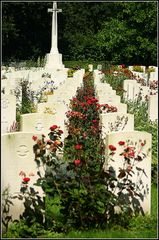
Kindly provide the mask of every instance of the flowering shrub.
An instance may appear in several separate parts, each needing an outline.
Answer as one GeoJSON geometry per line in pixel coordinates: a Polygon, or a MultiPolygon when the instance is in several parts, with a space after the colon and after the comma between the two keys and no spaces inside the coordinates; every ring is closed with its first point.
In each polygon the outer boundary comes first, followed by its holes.
{"type": "MultiPolygon", "coordinates": [[[[141,202],[143,201],[144,197],[149,191],[146,186],[142,180],[142,175],[145,175],[147,177],[145,170],[137,166],[139,162],[143,161],[147,156],[150,153],[150,149],[149,148],[146,155],[143,149],[146,144],[146,141],[139,140],[138,144],[136,143],[130,142],[130,140],[126,140],[128,141],[119,141],[118,144],[121,149],[120,157],[121,167],[119,168],[119,172],[117,176],[116,176],[119,181],[115,183],[113,187],[114,191],[118,196],[119,205],[122,211],[125,206],[125,202],[124,200],[126,195],[128,197],[127,201],[129,201],[129,205],[126,206],[128,207],[130,212],[140,212],[144,214],[143,210],[141,206],[141,202]],[[132,178],[134,175],[138,176],[138,180],[139,181],[134,184],[132,178]],[[123,187],[121,189],[120,186],[122,186],[123,187]],[[122,189],[123,188],[124,191],[121,191],[122,189]]],[[[110,160],[114,161],[113,158],[116,153],[114,152],[118,149],[114,146],[109,144],[108,149],[109,147],[109,152],[110,160]]]]}
{"type": "Polygon", "coordinates": [[[119,66],[112,66],[107,70],[102,72],[105,74],[105,75],[102,80],[102,82],[106,82],[110,84],[115,91],[116,89],[117,95],[123,96],[123,81],[126,79],[133,79],[134,77],[132,72],[127,68],[126,68],[124,64],[123,64],[119,66]]]}
{"type": "Polygon", "coordinates": [[[150,90],[150,95],[156,95],[158,92],[158,81],[156,80],[152,80],[154,81],[151,81],[149,86],[150,90]]]}
{"type": "MultiPolygon", "coordinates": [[[[120,218],[124,214],[133,214],[133,210],[129,204],[123,200],[122,205],[122,213],[118,214],[116,212],[116,207],[121,205],[121,200],[114,190],[114,186],[117,185],[120,190],[121,195],[127,187],[123,182],[122,186],[118,184],[122,178],[122,174],[117,177],[113,177],[110,170],[104,171],[103,166],[105,159],[104,153],[105,155],[104,145],[101,139],[101,131],[99,123],[99,112],[100,108],[97,99],[90,97],[90,91],[92,94],[94,90],[90,88],[91,78],[84,81],[84,88],[89,84],[89,88],[87,87],[89,98],[85,95],[85,90],[79,89],[77,96],[73,101],[72,109],[86,114],[89,121],[81,122],[81,120],[76,121],[75,119],[71,119],[71,121],[68,125],[69,135],[65,140],[64,153],[69,165],[67,169],[75,174],[71,179],[67,180],[67,184],[63,190],[64,197],[61,200],[63,208],[62,212],[65,217],[65,223],[66,227],[71,221],[71,226],[78,228],[83,228],[100,227],[113,222],[120,218]],[[87,105],[87,110],[82,108],[87,105]],[[83,95],[83,101],[81,100],[83,95]],[[71,165],[73,161],[74,165],[71,165]]],[[[117,148],[116,146],[110,145],[109,148],[111,151],[109,158],[111,159],[115,153],[117,148]]],[[[134,157],[133,149],[129,148],[127,159],[134,157]]],[[[125,145],[125,141],[120,141],[119,144],[121,147],[125,145]]],[[[127,172],[132,171],[131,166],[127,166],[127,172]]],[[[129,191],[129,196],[132,201],[132,196],[129,191]]],[[[91,87],[93,88],[93,82],[91,87]]]]}
{"type": "Polygon", "coordinates": [[[124,64],[117,66],[112,65],[111,67],[109,67],[111,68],[105,71],[102,72],[106,75],[122,76],[126,76],[124,77],[128,78],[132,79],[133,78],[133,74],[128,68],[127,69],[124,64]]]}
{"type": "Polygon", "coordinates": [[[11,198],[13,199],[18,198],[18,199],[23,201],[24,205],[24,212],[20,215],[20,219],[23,220],[25,220],[25,222],[28,226],[29,227],[35,222],[41,224],[44,222],[44,215],[43,213],[45,208],[44,197],[40,196],[38,191],[35,191],[33,187],[29,187],[29,183],[31,179],[31,177],[34,177],[34,173],[31,172],[27,175],[24,171],[20,171],[19,176],[22,178],[21,183],[20,192],[16,195],[11,198]]]}
{"type": "Polygon", "coordinates": [[[152,81],[150,83],[150,89],[156,90],[158,87],[158,81],[156,80],[152,81]]]}
{"type": "Polygon", "coordinates": [[[85,120],[86,119],[86,115],[82,114],[81,112],[75,111],[69,111],[65,113],[67,114],[66,115],[71,121],[71,117],[73,120],[74,118],[81,119],[85,120]]]}
{"type": "Polygon", "coordinates": [[[99,112],[103,113],[106,113],[117,112],[117,108],[115,106],[111,106],[107,104],[102,104],[98,105],[100,110],[102,110],[99,112]]]}

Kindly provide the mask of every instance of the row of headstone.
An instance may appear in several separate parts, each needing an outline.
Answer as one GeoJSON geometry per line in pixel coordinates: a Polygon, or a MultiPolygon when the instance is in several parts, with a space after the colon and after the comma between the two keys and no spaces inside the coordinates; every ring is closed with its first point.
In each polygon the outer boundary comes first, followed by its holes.
{"type": "Polygon", "coordinates": [[[1,90],[3,93],[8,94],[12,93],[16,88],[17,84],[17,81],[24,80],[22,81],[26,80],[31,84],[31,88],[33,91],[37,91],[43,87],[47,87],[50,82],[53,83],[54,83],[54,87],[57,87],[64,82],[67,78],[67,73],[68,69],[64,69],[56,71],[49,72],[44,69],[38,70],[39,71],[35,71],[28,69],[30,70],[20,70],[16,71],[16,70],[9,72],[3,72],[6,70],[3,70],[1,90]]]}
{"type": "Polygon", "coordinates": [[[135,79],[131,80],[133,79],[127,79],[125,80],[124,79],[123,88],[124,91],[123,96],[125,100],[129,100],[134,101],[138,99],[136,98],[138,98],[140,94],[141,96],[141,101],[145,101],[145,97],[149,95],[150,91],[149,87],[147,86],[141,86],[140,82],[139,84],[135,79]]]}
{"type": "Polygon", "coordinates": [[[103,104],[106,103],[113,106],[114,105],[115,105],[118,111],[118,112],[122,113],[126,113],[127,111],[127,105],[123,103],[121,103],[121,97],[117,95],[116,96],[116,91],[112,89],[112,88],[109,84],[105,83],[101,83],[102,82],[98,83],[95,83],[96,92],[98,100],[99,100],[99,104],[103,104]]]}
{"type": "Polygon", "coordinates": [[[157,90],[155,94],[151,94],[151,91],[149,87],[147,86],[141,86],[141,84],[139,83],[137,83],[137,81],[133,79],[134,80],[124,80],[123,87],[124,92],[123,95],[124,100],[129,101],[133,101],[137,100],[140,95],[140,101],[142,102],[146,102],[144,101],[148,100],[148,116],[149,120],[154,121],[158,120],[158,97],[157,90]]]}
{"type": "MultiPolygon", "coordinates": [[[[15,121],[16,121],[15,117],[16,113],[16,105],[17,103],[21,104],[22,96],[22,90],[20,85],[21,79],[16,79],[12,78],[14,79],[6,79],[2,81],[5,85],[2,86],[6,89],[5,90],[2,94],[1,102],[2,108],[1,107],[2,118],[1,122],[2,126],[2,133],[6,133],[10,131],[10,128],[15,121]],[[18,88],[19,89],[19,93],[17,99],[15,99],[15,92],[18,88]],[[6,112],[10,112],[13,114],[6,114],[6,112]]],[[[69,78],[63,79],[63,83],[61,83],[57,89],[53,91],[54,95],[48,95],[48,104],[42,103],[37,104],[37,111],[40,113],[44,112],[45,113],[56,113],[57,109],[59,110],[61,108],[54,106],[58,104],[60,101],[63,106],[63,111],[66,111],[69,100],[76,92],[77,87],[79,87],[82,83],[82,79],[84,72],[83,68],[82,70],[79,70],[74,73],[74,77],[71,79],[69,78]],[[50,107],[50,103],[54,103],[51,108],[50,107]]],[[[35,94],[38,89],[40,90],[45,86],[40,82],[44,83],[44,81],[42,80],[40,81],[32,81],[35,86],[35,94]]],[[[45,83],[51,87],[53,86],[53,83],[49,82],[45,82],[45,83]]],[[[33,90],[33,85],[29,84],[30,90],[33,90]]],[[[45,91],[43,88],[43,93],[45,93],[45,91]]],[[[61,112],[59,113],[65,115],[65,114],[61,113],[61,112]]]]}
{"type": "MultiPolygon", "coordinates": [[[[2,150],[3,148],[2,157],[2,191],[7,187],[9,187],[10,194],[14,196],[20,190],[21,178],[18,174],[22,171],[26,172],[28,177],[30,172],[34,174],[34,176],[29,178],[31,179],[29,184],[32,185],[36,180],[38,178],[37,173],[37,167],[34,158],[33,147],[34,141],[32,140],[32,136],[35,135],[39,137],[43,134],[47,137],[50,130],[50,126],[55,125],[60,126],[61,130],[64,132],[62,140],[67,136],[67,129],[65,125],[66,117],[66,112],[70,109],[65,103],[61,101],[56,101],[61,97],[64,101],[67,97],[67,100],[72,98],[76,92],[77,88],[81,86],[83,77],[85,71],[82,69],[75,72],[75,76],[71,79],[66,79],[55,91],[55,98],[51,100],[51,99],[47,102],[43,104],[41,103],[37,104],[37,113],[30,113],[21,115],[20,124],[20,131],[12,133],[6,133],[6,127],[9,127],[12,122],[16,117],[16,100],[15,96],[3,94],[2,99],[3,120],[2,124],[3,124],[4,131],[1,136],[2,142],[2,150]],[[62,95],[63,90],[64,94],[62,95]]],[[[12,214],[13,219],[17,219],[19,215],[23,210],[23,202],[13,198],[13,205],[10,210],[10,214],[12,214]]],[[[33,186],[35,190],[39,191],[40,195],[43,194],[40,188],[33,186]]]]}
{"type": "MultiPolygon", "coordinates": [[[[141,160],[137,162],[137,166],[133,165],[132,174],[131,180],[135,183],[134,189],[140,193],[140,197],[133,196],[132,207],[134,210],[146,213],[150,213],[151,209],[151,151],[152,143],[151,134],[146,132],[134,131],[134,114],[127,114],[127,107],[125,111],[118,111],[118,105],[121,104],[120,98],[112,88],[109,84],[100,82],[102,77],[98,70],[94,70],[95,84],[97,97],[100,104],[104,104],[104,103],[117,108],[117,112],[102,112],[100,115],[100,119],[102,127],[102,136],[104,141],[106,145],[106,161],[104,165],[105,171],[110,170],[114,172],[115,176],[118,176],[121,172],[123,166],[126,166],[126,163],[123,158],[123,151],[128,145],[133,151],[133,156],[141,160]],[[108,146],[114,146],[116,150],[115,150],[113,155],[109,155],[112,153],[108,146]],[[121,147],[119,143],[123,143],[121,147]],[[142,143],[144,147],[141,147],[141,143],[142,143]]],[[[129,201],[127,192],[125,190],[123,197],[129,201]]],[[[119,190],[116,186],[116,193],[117,195],[119,190]]],[[[131,88],[130,90],[135,92],[135,88],[131,88]]],[[[128,169],[132,167],[127,165],[128,169]]],[[[122,177],[120,181],[122,185],[122,177]]]]}

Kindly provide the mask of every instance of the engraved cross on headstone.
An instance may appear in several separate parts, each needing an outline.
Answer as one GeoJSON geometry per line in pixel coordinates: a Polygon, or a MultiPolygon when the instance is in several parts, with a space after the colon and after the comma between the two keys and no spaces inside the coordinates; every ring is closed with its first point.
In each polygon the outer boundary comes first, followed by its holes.
{"type": "Polygon", "coordinates": [[[38,120],[35,127],[35,130],[40,131],[42,131],[44,128],[42,124],[42,120],[38,120]]]}
{"type": "Polygon", "coordinates": [[[9,101],[6,99],[1,99],[1,105],[3,109],[7,109],[9,104],[9,101]]]}
{"type": "Polygon", "coordinates": [[[24,144],[23,144],[19,146],[18,147],[17,153],[19,157],[26,157],[27,156],[29,152],[28,147],[24,144]]]}
{"type": "Polygon", "coordinates": [[[48,12],[51,12],[52,14],[52,34],[51,39],[52,37],[51,45],[51,49],[50,53],[54,53],[55,54],[60,52],[58,52],[57,41],[58,36],[57,31],[57,13],[62,12],[62,9],[57,9],[57,2],[53,2],[53,7],[51,10],[49,7],[48,12]]]}

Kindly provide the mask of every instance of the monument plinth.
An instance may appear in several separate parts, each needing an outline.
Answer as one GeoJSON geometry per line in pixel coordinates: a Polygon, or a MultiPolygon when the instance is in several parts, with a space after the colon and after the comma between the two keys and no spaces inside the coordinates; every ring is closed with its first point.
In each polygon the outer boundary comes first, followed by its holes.
{"type": "Polygon", "coordinates": [[[45,68],[48,70],[63,69],[64,67],[63,63],[62,62],[62,54],[59,53],[58,48],[58,36],[57,17],[57,13],[62,12],[62,10],[61,9],[57,9],[57,3],[55,2],[53,2],[53,7],[52,9],[48,9],[48,12],[52,12],[52,26],[51,43],[51,49],[49,54],[47,54],[46,59],[46,63],[45,68]]]}

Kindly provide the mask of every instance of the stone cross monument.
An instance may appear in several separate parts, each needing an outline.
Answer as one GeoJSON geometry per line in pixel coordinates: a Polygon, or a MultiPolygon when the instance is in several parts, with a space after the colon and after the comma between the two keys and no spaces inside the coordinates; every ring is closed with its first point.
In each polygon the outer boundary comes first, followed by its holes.
{"type": "Polygon", "coordinates": [[[53,8],[51,9],[47,9],[49,10],[47,11],[52,13],[52,25],[51,42],[51,49],[49,54],[47,54],[47,56],[45,68],[49,70],[54,69],[63,69],[64,67],[63,63],[62,62],[62,54],[59,54],[58,47],[58,32],[57,17],[57,13],[62,12],[62,10],[61,9],[57,9],[57,2],[53,2],[53,8]]]}

